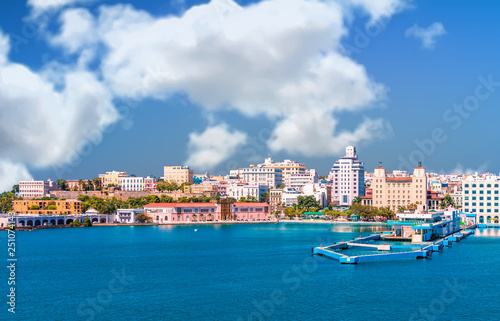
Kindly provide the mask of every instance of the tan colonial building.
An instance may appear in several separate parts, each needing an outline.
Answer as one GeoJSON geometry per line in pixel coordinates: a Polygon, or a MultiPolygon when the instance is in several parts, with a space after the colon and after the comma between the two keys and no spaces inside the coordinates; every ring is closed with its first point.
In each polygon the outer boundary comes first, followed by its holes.
{"type": "Polygon", "coordinates": [[[99,177],[100,178],[104,187],[106,187],[110,185],[113,185],[117,187],[121,186],[122,182],[122,178],[127,177],[128,177],[128,172],[112,171],[111,172],[107,172],[104,174],[100,174],[99,177]]]}
{"type": "Polygon", "coordinates": [[[187,183],[193,183],[193,170],[191,169],[187,166],[165,166],[164,169],[164,181],[167,182],[174,182],[178,184],[187,183]]]}
{"type": "Polygon", "coordinates": [[[424,210],[428,210],[427,180],[425,168],[419,165],[414,171],[413,177],[391,177],[386,174],[386,169],[381,166],[377,167],[374,172],[371,191],[367,191],[367,195],[362,198],[362,204],[367,205],[371,205],[377,207],[389,207],[393,210],[397,210],[398,206],[406,207],[411,204],[422,205],[424,210]]]}

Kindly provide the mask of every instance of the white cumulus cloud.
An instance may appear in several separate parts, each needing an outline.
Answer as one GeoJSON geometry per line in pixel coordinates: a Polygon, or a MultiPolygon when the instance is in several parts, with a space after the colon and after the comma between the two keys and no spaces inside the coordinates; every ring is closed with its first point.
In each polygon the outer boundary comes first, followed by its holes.
{"type": "Polygon", "coordinates": [[[206,170],[211,169],[219,165],[224,161],[233,156],[237,149],[239,147],[246,143],[247,139],[247,134],[234,129],[230,129],[228,125],[224,123],[207,127],[203,132],[199,133],[194,132],[189,135],[188,151],[190,155],[186,162],[188,165],[200,170],[206,170]]]}
{"type": "Polygon", "coordinates": [[[32,15],[36,17],[37,16],[45,12],[59,10],[65,7],[77,4],[83,4],[90,3],[97,0],[28,0],[27,4],[31,7],[32,11],[32,15]]]}
{"type": "Polygon", "coordinates": [[[5,159],[0,159],[0,193],[7,191],[11,191],[12,187],[22,180],[28,180],[32,178],[29,172],[26,167],[22,164],[5,159]]]}
{"type": "MultiPolygon", "coordinates": [[[[0,160],[7,159],[11,162],[0,162],[1,167],[16,165],[23,170],[16,171],[25,175],[26,165],[45,167],[71,162],[89,140],[96,140],[104,128],[118,119],[118,114],[112,103],[112,96],[94,74],[88,71],[75,68],[63,68],[57,71],[51,71],[49,67],[44,71],[36,72],[21,64],[11,62],[6,58],[9,48],[9,39],[0,33],[0,121],[0,160]],[[58,89],[53,79],[55,73],[62,88],[58,89]]],[[[14,185],[16,175],[5,178],[1,177],[2,184],[14,185]]],[[[5,167],[0,171],[6,172],[5,167]]]]}
{"type": "Polygon", "coordinates": [[[435,22],[426,28],[421,27],[416,24],[409,28],[405,32],[405,37],[414,37],[422,41],[422,48],[427,49],[433,49],[435,45],[437,37],[442,36],[447,34],[447,33],[442,23],[438,22],[435,22]]]}
{"type": "MultiPolygon", "coordinates": [[[[384,123],[378,119],[364,119],[352,130],[340,134],[335,131],[336,113],[348,111],[358,111],[375,106],[385,98],[386,88],[371,77],[363,65],[342,54],[340,41],[349,31],[346,17],[356,8],[360,8],[369,14],[372,20],[388,17],[405,7],[406,1],[386,0],[375,3],[371,1],[268,0],[243,7],[230,0],[214,0],[209,3],[192,7],[178,17],[173,16],[157,17],[128,5],[101,6],[98,15],[94,17],[85,9],[78,9],[79,19],[69,10],[63,15],[61,31],[52,40],[53,44],[64,48],[69,52],[101,45],[107,49],[100,66],[104,81],[117,97],[145,96],[162,99],[176,92],[185,92],[192,101],[210,113],[222,110],[235,110],[249,117],[263,115],[278,122],[274,134],[268,145],[272,151],[293,151],[297,153],[324,154],[325,149],[315,144],[296,143],[279,133],[285,123],[291,128],[300,128],[300,133],[311,140],[324,139],[342,144],[341,138],[349,137],[349,145],[368,140],[363,129],[367,124],[384,123]],[[319,133],[314,126],[302,126],[302,115],[311,113],[310,117],[321,114],[326,122],[324,132],[319,133]],[[78,37],[81,33],[92,36],[78,37]]],[[[326,152],[335,153],[338,148],[327,148],[326,152]]],[[[379,131],[385,126],[378,126],[379,131]]]]}

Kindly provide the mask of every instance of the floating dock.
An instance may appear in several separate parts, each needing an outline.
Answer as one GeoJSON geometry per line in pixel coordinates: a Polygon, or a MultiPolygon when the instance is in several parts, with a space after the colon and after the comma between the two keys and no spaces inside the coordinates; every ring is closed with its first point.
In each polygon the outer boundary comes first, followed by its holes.
{"type": "Polygon", "coordinates": [[[383,241],[388,240],[379,234],[372,235],[358,238],[354,240],[346,242],[342,241],[325,247],[316,247],[311,250],[314,255],[319,255],[339,261],[342,264],[354,264],[366,262],[372,262],[384,260],[393,260],[413,258],[430,258],[433,252],[442,252],[444,247],[450,247],[453,242],[457,242],[473,234],[475,230],[467,229],[462,231],[451,234],[445,237],[432,242],[404,244],[370,244],[370,242],[377,241],[383,241]],[[359,249],[378,250],[372,254],[354,255],[349,255],[341,252],[350,249],[359,249]]]}

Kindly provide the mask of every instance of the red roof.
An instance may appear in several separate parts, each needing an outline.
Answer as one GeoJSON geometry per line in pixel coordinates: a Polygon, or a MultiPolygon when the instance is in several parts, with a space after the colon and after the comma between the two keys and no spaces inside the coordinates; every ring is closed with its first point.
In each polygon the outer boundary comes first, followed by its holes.
{"type": "Polygon", "coordinates": [[[410,177],[389,177],[391,178],[387,178],[387,182],[412,182],[412,178],[410,177]]]}
{"type": "Polygon", "coordinates": [[[145,208],[148,207],[155,207],[153,208],[160,207],[170,207],[168,208],[177,207],[216,207],[216,205],[212,203],[208,203],[204,202],[206,203],[151,203],[144,206],[145,208]]]}
{"type": "Polygon", "coordinates": [[[268,204],[266,203],[249,202],[248,202],[235,202],[234,205],[237,206],[268,206],[268,204]]]}

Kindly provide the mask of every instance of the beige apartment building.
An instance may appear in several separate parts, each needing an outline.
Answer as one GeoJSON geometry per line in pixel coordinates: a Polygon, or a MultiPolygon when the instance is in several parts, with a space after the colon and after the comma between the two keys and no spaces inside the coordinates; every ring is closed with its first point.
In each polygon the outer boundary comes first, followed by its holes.
{"type": "Polygon", "coordinates": [[[286,159],[282,162],[273,162],[273,161],[270,155],[267,159],[266,157],[264,164],[259,164],[259,166],[266,168],[282,169],[282,173],[283,181],[287,179],[291,174],[305,174],[306,166],[305,164],[298,163],[298,162],[286,159]]]}
{"type": "Polygon", "coordinates": [[[164,169],[164,181],[167,182],[174,182],[178,184],[187,183],[193,183],[193,171],[191,168],[190,170],[188,166],[165,166],[164,169]]]}
{"type": "Polygon", "coordinates": [[[102,184],[105,188],[106,187],[110,185],[113,185],[117,187],[121,186],[122,182],[122,178],[127,177],[128,177],[128,173],[126,172],[113,171],[111,172],[106,172],[105,174],[101,174],[100,173],[99,178],[101,178],[102,184]]]}
{"type": "Polygon", "coordinates": [[[419,162],[419,166],[415,168],[412,177],[389,177],[386,172],[386,169],[380,166],[374,170],[371,193],[367,193],[367,196],[362,198],[362,204],[367,205],[371,205],[377,207],[384,207],[389,206],[392,210],[396,211],[399,205],[405,207],[411,204],[422,205],[424,210],[428,210],[427,180],[425,168],[424,169],[419,162]]]}

